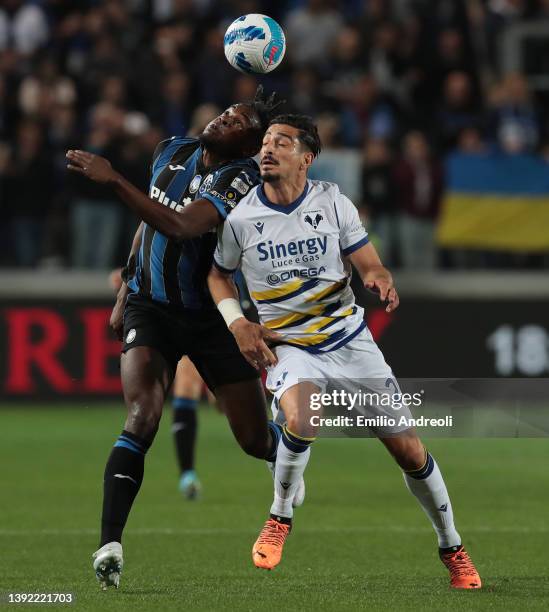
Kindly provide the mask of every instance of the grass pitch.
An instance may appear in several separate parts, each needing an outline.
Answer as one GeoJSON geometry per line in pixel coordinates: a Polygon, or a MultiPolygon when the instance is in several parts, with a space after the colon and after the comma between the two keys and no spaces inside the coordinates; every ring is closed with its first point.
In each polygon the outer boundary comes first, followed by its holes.
{"type": "Polygon", "coordinates": [[[198,502],[185,502],[177,491],[177,473],[169,427],[171,418],[168,412],[147,460],[144,483],[129,520],[124,539],[125,568],[119,591],[100,592],[91,567],[91,554],[97,547],[103,469],[109,451],[124,422],[123,407],[4,407],[0,413],[3,435],[0,451],[2,512],[0,531],[0,590],[5,600],[6,592],[75,593],[75,604],[54,607],[87,610],[399,610],[549,610],[549,482],[549,444],[547,440],[426,440],[443,471],[453,499],[458,528],[481,574],[485,588],[475,592],[456,592],[449,589],[447,572],[438,560],[435,537],[423,512],[405,488],[399,471],[377,440],[321,440],[315,444],[307,473],[307,500],[296,513],[294,530],[287,543],[282,564],[271,573],[256,569],[251,563],[251,546],[266,517],[271,499],[271,477],[263,464],[244,455],[233,440],[224,417],[208,409],[201,411],[197,467],[205,489],[198,502]]]}

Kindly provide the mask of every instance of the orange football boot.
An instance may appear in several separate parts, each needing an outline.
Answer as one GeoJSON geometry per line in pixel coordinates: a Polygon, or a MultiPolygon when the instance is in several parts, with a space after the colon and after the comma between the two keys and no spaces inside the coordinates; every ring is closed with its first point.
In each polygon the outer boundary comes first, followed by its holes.
{"type": "Polygon", "coordinates": [[[273,518],[268,518],[255,543],[252,550],[252,558],[256,567],[270,570],[277,566],[281,559],[284,544],[287,537],[291,530],[291,524],[285,524],[278,521],[273,518]]]}
{"type": "Polygon", "coordinates": [[[445,552],[440,552],[440,559],[449,570],[451,579],[451,587],[459,589],[478,589],[482,587],[481,579],[471,559],[463,546],[460,546],[457,551],[445,552]]]}

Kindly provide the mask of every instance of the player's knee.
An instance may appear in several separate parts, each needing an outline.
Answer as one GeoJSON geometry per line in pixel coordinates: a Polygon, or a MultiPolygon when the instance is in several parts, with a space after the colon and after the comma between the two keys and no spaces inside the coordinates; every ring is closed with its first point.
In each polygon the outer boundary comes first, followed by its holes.
{"type": "Polygon", "coordinates": [[[411,471],[421,469],[425,463],[426,456],[426,452],[424,447],[420,440],[416,438],[406,439],[405,444],[400,444],[394,454],[396,460],[400,467],[405,471],[411,471]]]}
{"type": "Polygon", "coordinates": [[[288,417],[286,423],[286,427],[290,433],[295,435],[295,436],[307,438],[314,438],[316,435],[316,428],[312,426],[306,417],[301,417],[297,414],[293,414],[288,417]]]}
{"type": "Polygon", "coordinates": [[[157,432],[159,426],[161,414],[161,407],[156,406],[154,402],[150,402],[143,398],[136,398],[127,402],[128,410],[128,415],[126,423],[126,429],[132,433],[145,439],[152,440],[157,432]]]}
{"type": "Polygon", "coordinates": [[[263,459],[269,454],[269,441],[268,437],[260,438],[253,434],[242,437],[238,441],[243,451],[254,458],[263,459]]]}

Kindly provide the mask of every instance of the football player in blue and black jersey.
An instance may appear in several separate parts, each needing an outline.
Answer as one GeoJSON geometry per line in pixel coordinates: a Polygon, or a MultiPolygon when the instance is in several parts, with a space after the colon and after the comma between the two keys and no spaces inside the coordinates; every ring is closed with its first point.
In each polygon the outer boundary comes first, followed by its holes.
{"type": "Polygon", "coordinates": [[[253,102],[234,104],[208,124],[198,139],[174,137],[158,145],[152,164],[149,196],[145,195],[118,173],[105,158],[83,151],[67,151],[68,169],[107,186],[143,220],[135,236],[124,278],[111,319],[111,325],[118,330],[122,340],[121,377],[128,413],[124,428],[114,445],[105,469],[100,549],[94,553],[94,568],[102,587],[118,586],[123,564],[121,540],[124,527],[143,478],[145,456],[157,431],[166,395],[172,383],[177,364],[183,355],[188,355],[215,396],[239,444],[247,454],[270,461],[275,459],[280,429],[267,421],[265,399],[258,372],[242,356],[233,337],[210,297],[207,282],[217,238],[216,229],[249,190],[259,182],[259,168],[252,158],[260,149],[263,135],[276,107],[273,94],[266,100],[259,88],[253,102]]]}

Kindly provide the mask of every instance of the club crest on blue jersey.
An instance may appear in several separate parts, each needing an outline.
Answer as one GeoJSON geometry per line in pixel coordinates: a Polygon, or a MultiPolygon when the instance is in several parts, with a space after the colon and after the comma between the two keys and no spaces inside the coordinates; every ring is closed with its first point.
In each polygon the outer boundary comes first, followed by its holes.
{"type": "Polygon", "coordinates": [[[202,179],[201,175],[196,175],[192,180],[189,187],[189,191],[190,193],[194,193],[199,189],[201,180],[202,179]]]}

